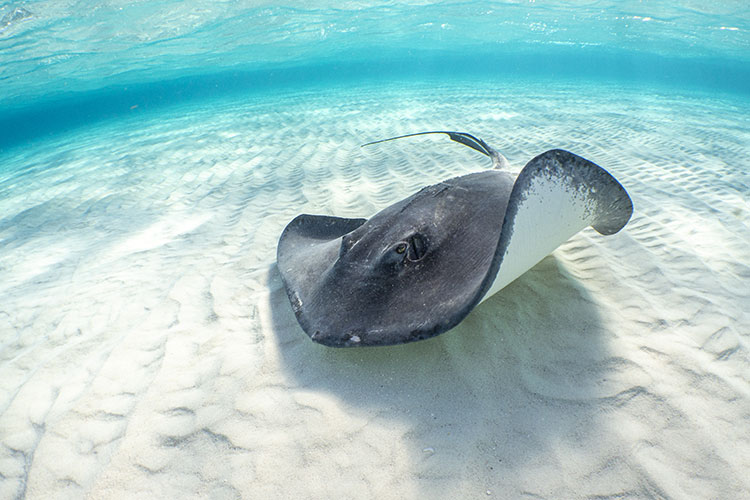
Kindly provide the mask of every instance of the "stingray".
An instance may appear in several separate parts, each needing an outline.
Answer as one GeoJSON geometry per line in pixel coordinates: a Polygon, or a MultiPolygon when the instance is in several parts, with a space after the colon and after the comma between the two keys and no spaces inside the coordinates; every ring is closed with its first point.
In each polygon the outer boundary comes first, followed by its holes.
{"type": "Polygon", "coordinates": [[[577,232],[590,225],[603,236],[617,233],[629,221],[634,207],[626,191],[610,173],[588,160],[562,149],[549,150],[531,159],[516,177],[509,172],[507,159],[480,139],[463,132],[432,131],[401,136],[368,143],[363,146],[424,134],[446,134],[453,140],[490,157],[494,168],[456,177],[426,187],[366,219],[302,214],[293,219],[282,232],[277,249],[277,263],[291,306],[301,327],[313,341],[332,347],[391,345],[426,339],[450,330],[461,322],[473,308],[523,274],[577,232]]]}

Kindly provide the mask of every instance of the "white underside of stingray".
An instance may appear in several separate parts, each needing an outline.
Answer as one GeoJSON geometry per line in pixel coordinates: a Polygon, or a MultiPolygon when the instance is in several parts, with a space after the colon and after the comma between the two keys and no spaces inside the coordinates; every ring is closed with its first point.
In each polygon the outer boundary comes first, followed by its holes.
{"type": "Polygon", "coordinates": [[[513,219],[513,235],[502,256],[502,261],[497,274],[490,288],[480,301],[484,301],[522,275],[578,232],[592,224],[595,213],[588,194],[573,186],[565,178],[537,176],[532,181],[513,219]]]}
{"type": "Polygon", "coordinates": [[[590,225],[602,235],[614,234],[626,224],[632,213],[632,202],[623,187],[608,172],[592,162],[564,150],[550,150],[530,160],[515,179],[507,170],[507,160],[483,141],[465,133],[439,132],[492,158],[494,169],[456,177],[428,187],[386,208],[367,220],[302,214],[289,223],[280,237],[277,253],[278,267],[293,309],[302,328],[316,342],[335,347],[398,344],[432,337],[455,327],[474,307],[509,284],[579,231],[590,225]]]}

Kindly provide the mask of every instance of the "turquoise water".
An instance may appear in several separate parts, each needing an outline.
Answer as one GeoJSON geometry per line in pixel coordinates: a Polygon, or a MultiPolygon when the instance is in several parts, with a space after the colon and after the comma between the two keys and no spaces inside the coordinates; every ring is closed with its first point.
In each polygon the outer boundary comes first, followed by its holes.
{"type": "Polygon", "coordinates": [[[742,497],[748,490],[746,471],[747,367],[750,290],[750,9],[746,1],[617,2],[345,2],[283,2],[71,1],[5,2],[0,9],[0,498],[77,497],[189,496],[232,497],[289,492],[292,497],[362,497],[344,476],[360,477],[343,456],[363,457],[379,474],[366,487],[370,497],[478,497],[489,491],[554,498],[581,496],[742,497]],[[622,233],[605,240],[583,231],[512,286],[512,292],[484,304],[455,332],[395,351],[322,352],[305,337],[291,315],[274,265],[277,240],[287,222],[301,212],[365,218],[427,184],[488,166],[473,151],[434,137],[361,150],[360,143],[434,128],[471,132],[503,152],[515,170],[544,149],[567,148],[604,166],[626,187],[635,204],[634,217],[622,233]],[[332,396],[315,414],[317,402],[310,394],[332,396]],[[329,436],[330,421],[350,431],[329,436]]]}
{"type": "Polygon", "coordinates": [[[374,81],[479,78],[495,81],[603,81],[734,93],[742,97],[750,93],[750,16],[746,2],[737,0],[706,8],[705,2],[580,2],[572,9],[564,2],[376,2],[321,3],[313,9],[294,2],[147,2],[5,2],[0,9],[0,151],[23,141],[97,120],[125,116],[135,104],[141,109],[232,94],[255,93],[263,90],[374,81]]]}

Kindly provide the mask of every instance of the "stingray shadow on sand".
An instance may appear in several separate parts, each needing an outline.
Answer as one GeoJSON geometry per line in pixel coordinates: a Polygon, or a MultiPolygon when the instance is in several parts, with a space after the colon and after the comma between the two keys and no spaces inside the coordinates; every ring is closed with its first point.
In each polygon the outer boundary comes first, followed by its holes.
{"type": "Polygon", "coordinates": [[[596,385],[607,363],[607,332],[598,313],[599,307],[581,283],[570,275],[553,254],[471,312],[465,320],[449,332],[421,342],[385,347],[330,348],[310,341],[296,320],[275,264],[269,270],[269,306],[271,327],[279,362],[291,390],[316,391],[334,396],[348,414],[365,416],[405,425],[408,431],[394,446],[407,448],[414,467],[413,474],[440,477],[450,482],[478,472],[496,480],[506,474],[509,480],[524,464],[540,461],[561,438],[574,440],[577,433],[596,424],[596,413],[591,405],[580,402],[595,399],[596,385]]]}

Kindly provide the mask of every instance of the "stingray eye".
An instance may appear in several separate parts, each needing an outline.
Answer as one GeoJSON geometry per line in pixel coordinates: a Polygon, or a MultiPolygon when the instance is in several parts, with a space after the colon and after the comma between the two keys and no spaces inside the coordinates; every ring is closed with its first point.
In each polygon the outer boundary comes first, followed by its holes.
{"type": "Polygon", "coordinates": [[[353,239],[350,233],[343,235],[339,251],[339,257],[343,257],[349,250],[353,245],[353,239]]]}
{"type": "Polygon", "coordinates": [[[378,260],[378,267],[385,272],[392,273],[397,273],[402,269],[408,255],[408,243],[403,241],[387,248],[386,250],[378,260]]]}

